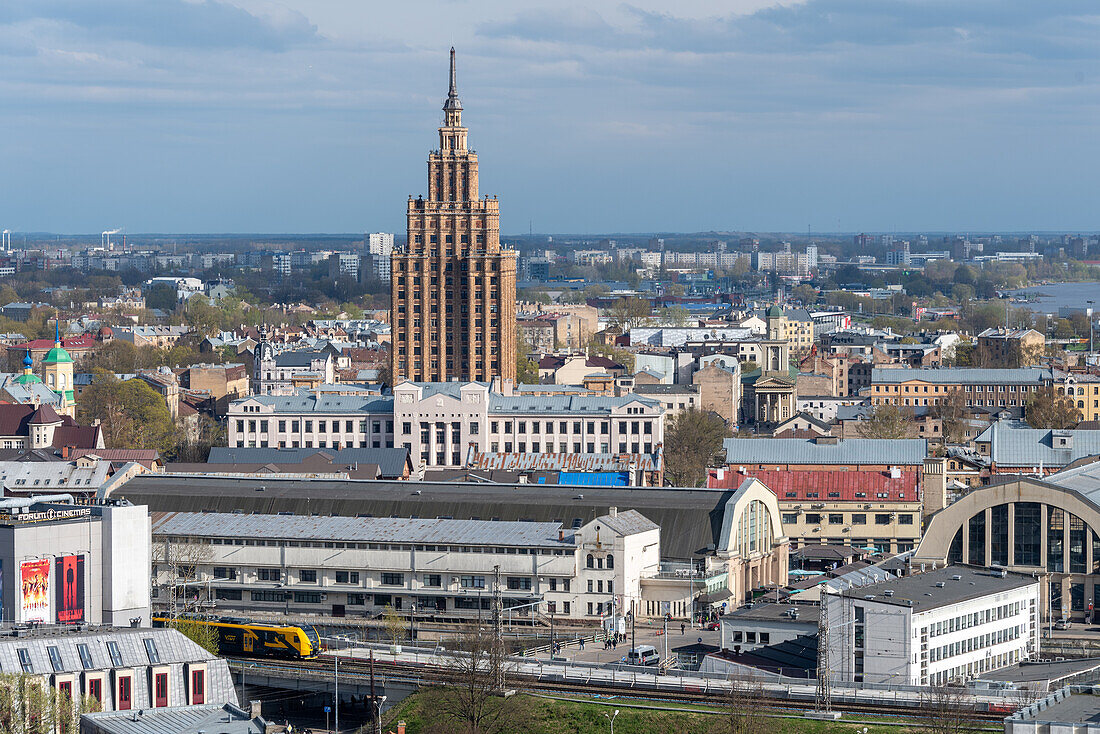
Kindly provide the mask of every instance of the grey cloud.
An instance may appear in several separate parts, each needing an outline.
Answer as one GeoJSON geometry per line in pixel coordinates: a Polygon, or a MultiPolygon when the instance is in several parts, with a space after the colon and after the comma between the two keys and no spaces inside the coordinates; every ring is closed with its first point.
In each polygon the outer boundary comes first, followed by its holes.
{"type": "Polygon", "coordinates": [[[0,23],[46,20],[72,25],[85,31],[99,41],[124,41],[156,46],[195,48],[253,48],[270,51],[283,51],[295,45],[310,42],[318,37],[316,27],[301,13],[289,12],[276,21],[252,14],[241,8],[216,0],[189,2],[182,0],[98,0],[91,2],[80,0],[9,0],[0,7],[0,23]]]}

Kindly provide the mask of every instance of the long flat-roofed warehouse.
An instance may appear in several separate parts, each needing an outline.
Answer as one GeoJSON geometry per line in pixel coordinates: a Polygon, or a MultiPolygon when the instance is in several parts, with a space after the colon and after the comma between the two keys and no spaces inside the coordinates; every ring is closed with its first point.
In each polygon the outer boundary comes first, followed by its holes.
{"type": "MultiPolygon", "coordinates": [[[[579,487],[522,484],[446,483],[356,480],[350,481],[179,475],[141,475],[118,489],[114,495],[148,504],[151,512],[205,512],[279,515],[517,521],[560,523],[565,531],[579,529],[617,508],[619,512],[635,510],[660,528],[662,577],[669,585],[688,584],[703,592],[699,573],[707,580],[705,594],[696,602],[703,605],[747,597],[755,587],[786,581],[788,540],[783,534],[775,495],[755,478],[734,489],[579,487]]],[[[665,613],[657,606],[652,614],[665,613]]]]}

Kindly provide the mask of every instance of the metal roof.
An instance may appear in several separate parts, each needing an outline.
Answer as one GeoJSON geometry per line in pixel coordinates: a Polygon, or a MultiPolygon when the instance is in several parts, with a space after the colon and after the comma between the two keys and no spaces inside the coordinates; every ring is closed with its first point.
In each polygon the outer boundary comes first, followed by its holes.
{"type": "MultiPolygon", "coordinates": [[[[747,476],[756,477],[777,495],[780,501],[799,500],[817,502],[845,501],[876,502],[892,501],[915,502],[919,500],[920,484],[918,471],[914,470],[900,471],[898,477],[891,477],[890,472],[869,470],[839,471],[821,470],[789,471],[780,470],[748,470],[747,476]]],[[[736,487],[746,478],[746,474],[725,470],[722,477],[718,478],[719,469],[708,472],[707,485],[714,487],[736,487]]]]}
{"type": "Polygon", "coordinates": [[[994,421],[974,442],[990,442],[990,458],[994,464],[1007,467],[1056,467],[1065,466],[1078,459],[1092,455],[1100,454],[1100,430],[1058,430],[1025,428],[994,421]],[[1061,436],[1068,437],[1070,445],[1063,448],[1055,448],[1055,439],[1061,436]]]}
{"type": "MultiPolygon", "coordinates": [[[[300,464],[310,457],[323,453],[330,457],[333,465],[378,464],[382,478],[398,478],[404,475],[409,453],[407,448],[356,448],[332,449],[310,448],[212,447],[207,461],[208,465],[233,464],[273,464],[277,465],[300,464]]],[[[211,466],[211,471],[218,471],[218,466],[211,466]]]]}
{"type": "Polygon", "coordinates": [[[264,734],[268,722],[261,718],[252,719],[247,711],[227,703],[144,709],[139,716],[133,710],[98,712],[82,715],[82,734],[198,734],[202,732],[215,732],[219,734],[264,734]]]}
{"type": "Polygon", "coordinates": [[[154,535],[275,538],[279,539],[392,543],[437,543],[488,546],[573,548],[572,535],[562,542],[557,539],[561,523],[447,519],[380,518],[320,516],[186,512],[153,512],[151,527],[154,535]]]}
{"type": "Polygon", "coordinates": [[[1052,380],[1052,373],[1050,369],[1032,368],[994,369],[988,368],[912,368],[908,369],[890,368],[873,368],[871,378],[872,384],[899,384],[912,381],[918,381],[936,384],[976,384],[987,385],[1014,384],[1039,385],[1052,380]]]}
{"type": "Polygon", "coordinates": [[[0,669],[7,672],[22,670],[17,650],[27,649],[33,673],[42,674],[57,672],[81,673],[84,669],[77,645],[86,643],[94,670],[108,670],[114,668],[143,668],[149,666],[150,662],[143,640],[153,639],[162,665],[190,662],[214,661],[218,659],[176,630],[161,628],[105,628],[86,632],[74,632],[67,630],[61,633],[52,632],[48,629],[33,632],[26,636],[0,638],[0,669]],[[117,643],[122,662],[120,666],[112,665],[106,644],[109,640],[117,643]],[[61,670],[54,671],[47,647],[56,647],[61,663],[61,670]]]}
{"type": "Polygon", "coordinates": [[[727,464],[735,465],[760,464],[809,464],[832,465],[842,464],[903,465],[922,465],[927,455],[927,443],[925,439],[840,439],[833,443],[801,438],[729,438],[724,440],[727,464]]]}
{"type": "Polygon", "coordinates": [[[579,487],[512,483],[379,481],[371,480],[334,480],[272,477],[254,478],[160,474],[134,476],[111,495],[148,506],[151,511],[279,513],[391,517],[431,517],[448,516],[461,519],[527,520],[560,523],[568,527],[604,516],[613,505],[621,512],[634,508],[661,527],[662,558],[687,559],[717,547],[728,500],[734,495],[734,490],[674,488],[579,487]]]}
{"type": "MultiPolygon", "coordinates": [[[[961,565],[953,565],[933,570],[871,584],[867,584],[841,592],[841,596],[862,600],[873,595],[873,602],[911,607],[914,612],[925,611],[996,593],[1038,584],[1038,580],[1030,575],[1007,572],[1003,579],[998,571],[961,565]],[[893,591],[890,597],[883,593],[888,590],[893,591]]],[[[839,579],[832,579],[827,583],[831,586],[839,579]]]]}
{"type": "Polygon", "coordinates": [[[513,414],[518,413],[539,414],[563,414],[575,417],[597,414],[602,415],[610,415],[613,409],[620,408],[631,403],[639,403],[660,412],[662,409],[658,401],[633,395],[627,395],[619,397],[607,396],[556,395],[546,396],[521,395],[507,396],[490,393],[488,410],[490,414],[513,414]]]}
{"type": "Polygon", "coordinates": [[[275,414],[328,413],[352,413],[393,414],[393,398],[367,394],[339,395],[323,392],[319,396],[315,394],[301,394],[290,396],[256,395],[234,401],[231,405],[239,405],[252,401],[273,407],[275,414]]]}

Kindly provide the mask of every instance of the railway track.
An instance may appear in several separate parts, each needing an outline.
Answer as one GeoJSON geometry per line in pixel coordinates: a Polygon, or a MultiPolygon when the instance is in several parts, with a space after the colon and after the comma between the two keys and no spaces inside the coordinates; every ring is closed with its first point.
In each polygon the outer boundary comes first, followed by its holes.
{"type": "MultiPolygon", "coordinates": [[[[520,672],[511,672],[508,678],[515,688],[528,692],[555,695],[569,694],[606,699],[652,703],[670,703],[714,706],[721,703],[725,691],[714,689],[709,691],[685,689],[633,687],[626,683],[591,680],[582,683],[542,679],[520,672]]],[[[927,707],[917,704],[837,700],[833,708],[847,715],[867,715],[907,721],[917,721],[929,718],[927,707]]],[[[374,664],[376,677],[421,686],[445,681],[448,672],[431,665],[376,660],[374,664]]],[[[813,697],[795,696],[788,697],[771,695],[766,692],[752,695],[767,710],[774,713],[801,715],[812,708],[813,697]]],[[[273,661],[262,658],[239,658],[229,661],[254,664],[259,662],[273,668],[281,667],[313,672],[330,676],[334,673],[334,664],[331,658],[320,657],[306,660],[273,661]]],[[[348,676],[359,678],[369,676],[369,662],[341,657],[340,668],[341,678],[348,676]]],[[[977,723],[1002,722],[1007,712],[999,711],[975,711],[969,716],[977,723]]]]}

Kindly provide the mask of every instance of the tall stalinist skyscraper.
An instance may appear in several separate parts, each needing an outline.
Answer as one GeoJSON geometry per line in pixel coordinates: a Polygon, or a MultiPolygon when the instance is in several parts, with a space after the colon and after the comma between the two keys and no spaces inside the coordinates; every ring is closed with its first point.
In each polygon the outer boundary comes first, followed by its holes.
{"type": "Polygon", "coordinates": [[[428,197],[409,198],[407,209],[407,242],[403,251],[393,253],[391,274],[392,376],[395,383],[403,378],[416,381],[487,380],[494,376],[515,380],[516,368],[516,256],[513,250],[502,250],[499,241],[499,204],[495,196],[479,198],[477,154],[467,147],[467,129],[461,125],[462,106],[456,91],[455,50],[450,48],[450,90],[443,106],[444,118],[439,131],[439,148],[428,157],[428,197]]]}

